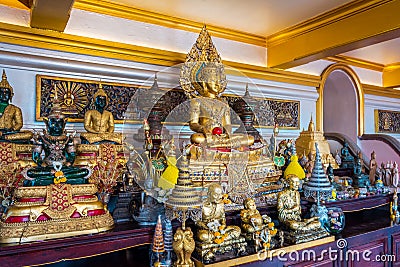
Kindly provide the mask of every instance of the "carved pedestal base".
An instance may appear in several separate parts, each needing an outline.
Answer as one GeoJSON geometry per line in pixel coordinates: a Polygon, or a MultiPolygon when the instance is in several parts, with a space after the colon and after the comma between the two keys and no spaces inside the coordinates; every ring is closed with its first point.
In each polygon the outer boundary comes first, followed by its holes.
{"type": "Polygon", "coordinates": [[[296,230],[298,231],[288,230],[283,230],[285,243],[286,245],[290,245],[303,243],[319,239],[325,237],[329,236],[329,234],[325,229],[321,228],[318,229],[310,231],[302,231],[296,230]]]}
{"type": "Polygon", "coordinates": [[[204,263],[210,263],[215,261],[219,261],[245,255],[247,254],[246,249],[247,244],[243,236],[238,238],[238,239],[227,241],[223,244],[209,243],[201,243],[196,241],[195,256],[197,259],[204,263]]]}
{"type": "Polygon", "coordinates": [[[29,242],[56,238],[88,234],[103,232],[113,228],[114,222],[110,214],[105,207],[97,198],[95,194],[97,190],[96,186],[92,184],[73,185],[67,184],[56,184],[58,185],[24,187],[18,188],[15,193],[16,202],[8,208],[0,223],[0,243],[29,242]]]}

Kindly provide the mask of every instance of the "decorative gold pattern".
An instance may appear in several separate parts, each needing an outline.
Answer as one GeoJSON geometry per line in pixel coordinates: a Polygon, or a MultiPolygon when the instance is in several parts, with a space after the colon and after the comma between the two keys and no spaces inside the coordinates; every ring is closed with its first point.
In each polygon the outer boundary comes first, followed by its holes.
{"type": "MultiPolygon", "coordinates": [[[[99,82],[87,80],[83,80],[46,76],[37,75],[37,83],[36,120],[43,120],[43,118],[48,116],[52,108],[56,91],[58,99],[61,99],[61,107],[68,117],[70,122],[82,122],[84,118],[84,114],[89,110],[94,109],[89,103],[94,103],[93,98],[99,86],[99,82]]],[[[112,83],[108,83],[102,82],[103,88],[108,94],[109,104],[107,108],[112,111],[116,123],[122,123],[124,119],[124,113],[127,109],[128,104],[138,88],[137,86],[131,85],[112,83]]]]}
{"type": "Polygon", "coordinates": [[[400,111],[376,110],[378,109],[374,110],[375,124],[375,132],[380,133],[400,133],[400,111]]]}
{"type": "Polygon", "coordinates": [[[19,243],[36,241],[73,236],[98,233],[112,229],[114,225],[114,222],[109,212],[105,214],[97,216],[85,217],[70,219],[63,219],[46,221],[42,221],[23,223],[8,223],[0,222],[0,243],[19,243]]]}

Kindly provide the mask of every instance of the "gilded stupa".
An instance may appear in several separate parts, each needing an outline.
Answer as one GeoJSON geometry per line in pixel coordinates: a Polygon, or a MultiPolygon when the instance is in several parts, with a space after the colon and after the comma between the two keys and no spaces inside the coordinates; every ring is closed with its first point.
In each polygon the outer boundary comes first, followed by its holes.
{"type": "Polygon", "coordinates": [[[312,115],[306,132],[303,128],[303,130],[300,134],[300,136],[296,139],[295,143],[297,152],[303,152],[303,156],[308,156],[312,154],[315,160],[316,151],[315,144],[317,144],[320,152],[322,163],[325,168],[331,163],[332,167],[336,169],[339,167],[336,162],[334,158],[330,152],[330,147],[328,141],[324,138],[323,132],[315,130],[315,128],[312,115]]]}

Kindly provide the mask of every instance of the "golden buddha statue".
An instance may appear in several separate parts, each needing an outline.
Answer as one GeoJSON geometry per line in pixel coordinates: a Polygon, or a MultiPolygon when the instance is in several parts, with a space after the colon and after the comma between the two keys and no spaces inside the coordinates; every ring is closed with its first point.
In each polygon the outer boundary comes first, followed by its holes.
{"type": "Polygon", "coordinates": [[[234,255],[226,255],[232,252],[236,255],[245,253],[246,249],[246,243],[244,237],[241,237],[241,229],[237,226],[227,226],[226,222],[224,204],[222,200],[223,191],[221,185],[217,183],[209,184],[207,198],[203,203],[201,220],[196,222],[197,228],[197,236],[196,249],[197,255],[200,255],[202,261],[208,263],[216,259],[216,255],[222,255],[219,260],[234,255]]]}
{"type": "Polygon", "coordinates": [[[200,241],[206,243],[211,243],[222,244],[230,240],[238,238],[242,232],[238,226],[227,226],[226,224],[224,204],[222,200],[223,191],[221,185],[216,183],[209,185],[207,198],[203,204],[202,211],[202,219],[196,223],[199,229],[197,236],[200,241]]]}
{"type": "Polygon", "coordinates": [[[199,95],[198,97],[191,99],[190,108],[190,121],[189,123],[190,129],[196,132],[191,137],[191,143],[211,148],[237,148],[251,146],[254,142],[254,137],[249,135],[237,134],[233,134],[232,130],[230,112],[230,107],[219,95],[226,89],[218,83],[219,79],[216,63],[209,62],[203,65],[198,76],[201,81],[199,82],[200,86],[197,86],[199,95]]]}
{"type": "Polygon", "coordinates": [[[269,216],[265,215],[261,215],[259,211],[257,209],[254,199],[250,198],[248,198],[243,201],[244,209],[240,212],[242,224],[242,228],[245,233],[254,233],[255,231],[259,231],[263,229],[268,226],[269,223],[271,223],[271,219],[269,216]]]}
{"type": "Polygon", "coordinates": [[[321,227],[318,217],[313,217],[309,219],[301,220],[300,192],[299,194],[298,189],[300,183],[298,177],[294,176],[288,177],[289,187],[278,194],[278,207],[277,205],[278,213],[278,217],[279,221],[292,230],[305,230],[303,231],[313,230],[321,227]]]}
{"type": "Polygon", "coordinates": [[[95,109],[89,110],[85,113],[84,124],[85,129],[88,133],[82,133],[81,136],[82,143],[91,144],[110,143],[121,144],[123,140],[121,133],[114,133],[114,119],[113,114],[105,109],[108,104],[109,99],[107,95],[100,84],[97,92],[95,93],[93,98],[94,100],[95,109]]]}
{"type": "Polygon", "coordinates": [[[21,131],[23,124],[23,120],[22,113],[20,108],[14,105],[9,103],[14,95],[13,90],[7,79],[5,71],[3,69],[2,79],[0,83],[0,141],[12,142],[21,143],[29,143],[30,139],[33,137],[33,133],[29,131],[21,131]]]}
{"type": "Polygon", "coordinates": [[[318,217],[314,217],[307,219],[302,219],[301,216],[300,195],[298,191],[299,183],[299,178],[295,176],[288,176],[289,187],[278,194],[278,203],[277,207],[279,220],[284,226],[284,239],[287,244],[296,244],[315,240],[329,235],[329,233],[322,227],[318,217]]]}

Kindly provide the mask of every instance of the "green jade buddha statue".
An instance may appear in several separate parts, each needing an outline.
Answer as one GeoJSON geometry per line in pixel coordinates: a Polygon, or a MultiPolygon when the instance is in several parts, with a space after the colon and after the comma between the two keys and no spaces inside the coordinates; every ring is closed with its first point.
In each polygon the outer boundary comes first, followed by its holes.
{"type": "Polygon", "coordinates": [[[73,184],[82,184],[87,183],[87,179],[90,174],[89,169],[81,167],[80,168],[72,166],[75,159],[75,148],[73,140],[75,134],[66,134],[65,127],[67,120],[58,105],[58,103],[54,103],[53,109],[47,118],[44,118],[46,129],[41,134],[36,133],[34,137],[34,144],[35,146],[32,155],[33,160],[38,166],[31,168],[26,171],[25,176],[24,186],[44,186],[52,184],[64,183],[73,184]],[[42,152],[44,152],[44,157],[42,157],[42,152]]]}
{"type": "Polygon", "coordinates": [[[0,83],[0,141],[4,142],[25,143],[29,143],[30,139],[31,139],[33,134],[29,131],[20,131],[23,125],[23,120],[22,113],[20,108],[14,105],[9,103],[11,101],[14,94],[13,89],[7,80],[6,72],[3,69],[2,79],[0,83]]]}

